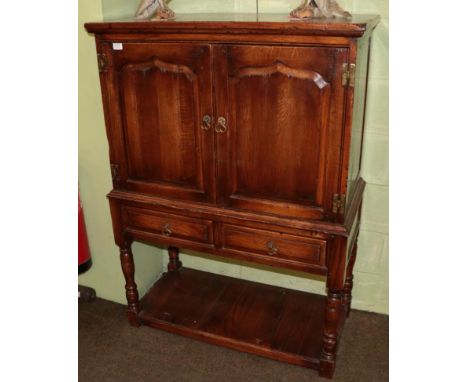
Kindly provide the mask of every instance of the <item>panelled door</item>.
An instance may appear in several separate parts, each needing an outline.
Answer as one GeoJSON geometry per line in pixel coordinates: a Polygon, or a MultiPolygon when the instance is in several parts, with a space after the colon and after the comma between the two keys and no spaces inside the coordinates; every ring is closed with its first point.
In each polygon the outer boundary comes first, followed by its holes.
{"type": "Polygon", "coordinates": [[[211,119],[213,114],[211,73],[210,46],[197,44],[145,43],[124,43],[115,51],[109,44],[103,47],[110,60],[103,84],[108,92],[109,106],[108,121],[111,144],[111,161],[115,167],[114,182],[122,188],[150,194],[187,200],[207,202],[214,201],[214,139],[211,119]],[[112,158],[120,158],[120,162],[116,163],[112,158]]]}
{"type": "Polygon", "coordinates": [[[341,65],[347,61],[347,50],[339,48],[262,46],[225,46],[214,48],[214,61],[216,112],[215,131],[217,149],[217,203],[230,207],[274,214],[312,219],[320,219],[331,213],[334,194],[338,188],[341,145],[343,122],[344,89],[341,83],[341,65]]]}

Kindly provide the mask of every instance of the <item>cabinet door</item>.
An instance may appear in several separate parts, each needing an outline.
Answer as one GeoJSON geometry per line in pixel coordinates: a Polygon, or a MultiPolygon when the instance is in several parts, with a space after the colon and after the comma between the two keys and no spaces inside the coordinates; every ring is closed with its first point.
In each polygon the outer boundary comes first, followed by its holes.
{"type": "Polygon", "coordinates": [[[337,193],[338,185],[343,119],[344,90],[341,81],[341,68],[347,57],[347,49],[318,47],[238,46],[221,46],[215,50],[215,89],[217,109],[217,117],[225,117],[226,123],[216,125],[217,157],[218,203],[231,207],[281,215],[312,219],[327,218],[332,212],[333,193],[337,193]]]}
{"type": "Polygon", "coordinates": [[[117,187],[155,195],[197,201],[210,201],[214,199],[213,182],[214,165],[213,160],[213,132],[208,121],[203,122],[203,116],[212,117],[212,95],[210,45],[157,43],[123,43],[122,50],[112,50],[107,47],[111,59],[107,75],[109,109],[110,139],[115,153],[110,158],[118,167],[117,187]]]}

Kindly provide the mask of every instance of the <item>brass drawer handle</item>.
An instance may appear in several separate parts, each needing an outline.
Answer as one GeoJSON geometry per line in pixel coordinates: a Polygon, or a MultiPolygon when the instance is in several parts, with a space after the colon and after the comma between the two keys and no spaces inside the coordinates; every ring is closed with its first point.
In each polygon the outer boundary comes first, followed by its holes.
{"type": "Polygon", "coordinates": [[[223,117],[219,117],[217,123],[215,127],[215,131],[218,133],[223,133],[227,131],[227,122],[225,118],[223,117]]]}
{"type": "Polygon", "coordinates": [[[166,223],[163,227],[162,230],[162,234],[166,236],[171,236],[172,234],[171,226],[170,223],[166,223]]]}
{"type": "Polygon", "coordinates": [[[267,242],[268,253],[271,255],[277,255],[278,251],[276,244],[272,241],[271,240],[267,242]]]}
{"type": "Polygon", "coordinates": [[[207,115],[204,115],[202,121],[201,129],[202,128],[204,130],[209,130],[211,128],[211,124],[212,120],[211,116],[207,115]]]}

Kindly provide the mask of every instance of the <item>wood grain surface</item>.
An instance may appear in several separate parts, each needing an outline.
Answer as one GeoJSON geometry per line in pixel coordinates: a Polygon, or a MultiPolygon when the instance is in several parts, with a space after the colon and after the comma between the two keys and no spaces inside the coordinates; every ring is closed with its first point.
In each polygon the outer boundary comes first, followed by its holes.
{"type": "Polygon", "coordinates": [[[321,351],[321,334],[323,327],[323,314],[326,303],[326,297],[228,277],[189,269],[183,268],[176,272],[168,272],[154,285],[141,301],[142,309],[140,316],[142,323],[217,344],[308,367],[317,368],[321,351]]]}

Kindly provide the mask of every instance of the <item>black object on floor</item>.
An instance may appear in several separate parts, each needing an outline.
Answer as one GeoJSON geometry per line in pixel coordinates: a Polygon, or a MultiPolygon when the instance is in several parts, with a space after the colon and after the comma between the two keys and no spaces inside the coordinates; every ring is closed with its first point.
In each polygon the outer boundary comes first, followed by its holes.
{"type": "Polygon", "coordinates": [[[96,297],[96,293],[94,289],[86,286],[79,285],[78,288],[78,298],[79,302],[90,302],[94,301],[96,297]]]}
{"type": "MultiPolygon", "coordinates": [[[[79,382],[151,382],[156,381],[173,382],[217,382],[221,381],[244,382],[299,382],[328,381],[317,375],[315,370],[287,364],[197,341],[144,326],[137,328],[131,327],[126,320],[125,306],[97,298],[93,304],[79,304],[79,382]]],[[[342,336],[338,354],[339,360],[333,381],[340,382],[375,382],[388,381],[388,316],[352,310],[342,336]]]]}

